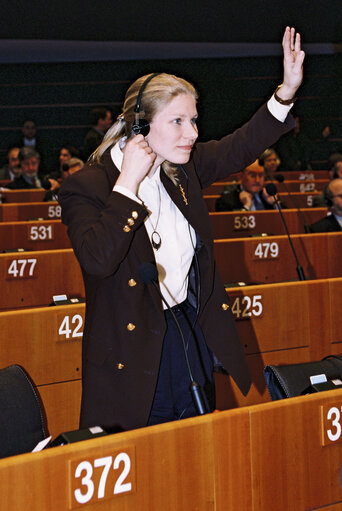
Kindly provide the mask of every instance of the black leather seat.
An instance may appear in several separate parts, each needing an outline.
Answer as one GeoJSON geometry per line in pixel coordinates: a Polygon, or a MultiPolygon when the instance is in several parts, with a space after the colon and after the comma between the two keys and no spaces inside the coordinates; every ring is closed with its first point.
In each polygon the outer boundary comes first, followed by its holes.
{"type": "Polygon", "coordinates": [[[47,430],[44,410],[38,393],[31,379],[24,369],[18,365],[12,365],[0,370],[0,457],[5,457],[31,451],[40,441],[47,437],[47,430]]]}

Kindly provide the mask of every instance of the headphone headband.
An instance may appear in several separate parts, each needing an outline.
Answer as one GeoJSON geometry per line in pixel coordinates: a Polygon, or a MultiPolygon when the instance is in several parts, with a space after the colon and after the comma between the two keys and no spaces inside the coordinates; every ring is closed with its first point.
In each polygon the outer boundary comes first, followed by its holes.
{"type": "Polygon", "coordinates": [[[142,97],[144,91],[149,82],[155,77],[162,73],[154,73],[147,77],[141,86],[137,96],[136,104],[134,109],[135,115],[135,119],[134,123],[132,127],[132,133],[135,135],[141,134],[145,137],[149,132],[150,128],[149,123],[146,119],[140,119],[139,116],[140,109],[142,97]]]}
{"type": "Polygon", "coordinates": [[[162,73],[154,73],[148,77],[147,78],[143,83],[140,88],[137,98],[136,105],[134,109],[135,114],[140,112],[140,108],[142,96],[145,89],[149,82],[155,77],[161,74],[162,73]]]}

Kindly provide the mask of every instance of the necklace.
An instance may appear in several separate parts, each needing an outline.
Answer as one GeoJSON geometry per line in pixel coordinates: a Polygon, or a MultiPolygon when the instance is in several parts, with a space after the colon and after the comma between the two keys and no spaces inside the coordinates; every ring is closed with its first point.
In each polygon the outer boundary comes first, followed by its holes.
{"type": "Polygon", "coordinates": [[[159,199],[159,203],[157,221],[154,227],[150,218],[151,217],[148,218],[153,229],[151,236],[151,242],[152,246],[156,251],[160,248],[162,241],[161,237],[157,230],[158,225],[160,216],[161,206],[161,195],[159,185],[157,184],[159,199]]]}

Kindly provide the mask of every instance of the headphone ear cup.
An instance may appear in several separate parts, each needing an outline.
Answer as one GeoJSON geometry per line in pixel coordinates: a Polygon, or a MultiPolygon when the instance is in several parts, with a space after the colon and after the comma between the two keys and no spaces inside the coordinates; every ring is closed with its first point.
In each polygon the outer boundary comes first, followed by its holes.
{"type": "Polygon", "coordinates": [[[150,126],[148,121],[144,119],[140,119],[138,123],[139,124],[133,124],[132,129],[132,134],[135,135],[141,134],[145,137],[146,137],[150,130],[150,126]]]}
{"type": "Polygon", "coordinates": [[[325,187],[323,192],[324,200],[325,204],[329,207],[331,207],[333,204],[333,202],[330,196],[330,193],[327,187],[325,187]]]}

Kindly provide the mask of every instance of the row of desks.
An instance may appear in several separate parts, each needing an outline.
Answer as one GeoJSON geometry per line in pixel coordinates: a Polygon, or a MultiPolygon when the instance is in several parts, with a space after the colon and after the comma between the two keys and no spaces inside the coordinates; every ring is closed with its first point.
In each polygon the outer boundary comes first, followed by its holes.
{"type": "MultiPolygon", "coordinates": [[[[47,305],[51,303],[53,295],[66,294],[70,296],[84,297],[84,288],[81,270],[72,249],[0,253],[0,274],[5,292],[0,295],[0,309],[6,309],[47,305]]],[[[215,259],[221,276],[226,285],[241,282],[248,284],[264,284],[298,280],[297,266],[287,235],[262,238],[239,238],[214,240],[215,259]]],[[[292,235],[292,242],[305,275],[306,279],[334,278],[342,276],[340,256],[342,252],[342,233],[324,233],[318,234],[292,235]]]]}
{"type": "MultiPolygon", "coordinates": [[[[40,203],[37,207],[36,213],[41,214],[45,213],[50,214],[51,220],[27,220],[0,222],[0,251],[23,248],[27,250],[40,250],[71,247],[65,225],[63,225],[58,217],[60,213],[60,206],[56,204],[49,205],[40,203]]],[[[252,236],[286,234],[285,228],[279,211],[270,211],[240,212],[216,212],[210,213],[210,219],[212,226],[214,239],[231,238],[252,236]]],[[[304,223],[310,224],[325,216],[327,211],[324,207],[312,210],[304,209],[299,212],[295,210],[284,210],[283,215],[290,234],[297,233],[305,233],[304,223]]],[[[33,210],[29,209],[30,215],[33,210]]]]}
{"type": "MultiPolygon", "coordinates": [[[[233,288],[228,288],[230,303],[252,375],[253,385],[248,395],[244,397],[229,377],[216,374],[217,398],[217,408],[224,409],[245,406],[270,400],[263,377],[263,369],[266,364],[297,363],[320,359],[330,354],[342,353],[340,306],[342,302],[342,278],[301,282],[295,282],[233,288]]],[[[79,415],[81,383],[81,347],[84,324],[85,303],[2,311],[0,317],[2,336],[6,341],[0,344],[0,358],[2,367],[15,363],[23,365],[37,385],[47,412],[49,431],[56,436],[62,431],[76,429],[79,415]]]]}
{"type": "MultiPolygon", "coordinates": [[[[287,192],[288,191],[294,193],[315,192],[322,191],[327,184],[329,183],[329,179],[318,179],[314,180],[291,180],[280,183],[274,180],[274,182],[279,192],[287,192]]],[[[226,181],[217,181],[208,187],[203,189],[203,195],[213,195],[222,193],[227,185],[231,185],[233,183],[226,181]]],[[[269,181],[265,181],[265,186],[269,181]]]]}
{"type": "MultiPolygon", "coordinates": [[[[0,191],[2,197],[4,202],[15,202],[38,201],[42,200],[46,192],[44,189],[31,189],[27,190],[4,190],[0,191]]],[[[308,181],[313,181],[330,180],[329,171],[320,170],[318,171],[299,171],[281,172],[282,175],[286,181],[298,181],[301,183],[308,181]]],[[[241,173],[236,173],[230,175],[224,183],[224,184],[229,183],[239,182],[241,173]]],[[[0,188],[5,188],[10,181],[2,180],[0,183],[0,188]]]]}
{"type": "Polygon", "coordinates": [[[195,511],[263,511],[267,510],[290,511],[342,511],[341,478],[342,435],[341,427],[342,390],[326,392],[202,416],[103,437],[0,460],[0,486],[2,509],[14,511],[41,511],[52,510],[65,511],[74,509],[112,511],[188,510],[195,511]]]}
{"type": "MultiPolygon", "coordinates": [[[[277,194],[279,199],[283,205],[287,208],[311,208],[313,205],[314,198],[319,196],[322,192],[294,192],[290,194],[286,192],[282,192],[277,194]]],[[[215,211],[216,206],[216,202],[220,195],[218,194],[213,194],[209,195],[205,194],[204,199],[209,211],[215,211]]]]}

